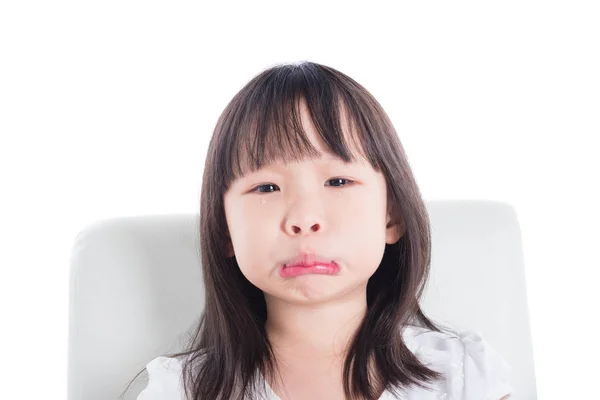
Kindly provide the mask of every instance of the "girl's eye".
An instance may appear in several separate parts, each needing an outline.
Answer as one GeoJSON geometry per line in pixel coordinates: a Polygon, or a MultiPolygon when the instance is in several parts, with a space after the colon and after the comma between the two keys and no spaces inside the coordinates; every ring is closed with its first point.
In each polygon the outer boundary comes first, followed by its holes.
{"type": "MultiPolygon", "coordinates": [[[[351,180],[343,178],[334,178],[327,181],[328,182],[334,182],[334,184],[328,186],[340,187],[347,186],[355,182],[351,180]],[[346,182],[345,184],[342,182],[346,182]]],[[[252,191],[266,193],[271,193],[276,190],[269,190],[273,188],[278,188],[278,186],[274,184],[266,184],[262,185],[259,185],[252,191]],[[263,191],[262,188],[266,188],[263,191]]]]}
{"type": "Polygon", "coordinates": [[[332,186],[338,187],[342,186],[346,186],[350,184],[355,183],[353,181],[348,179],[342,178],[334,178],[328,181],[329,182],[335,182],[340,183],[344,181],[348,183],[344,184],[343,184],[339,186],[338,185],[334,185],[332,186]]]}
{"type": "Polygon", "coordinates": [[[277,187],[277,185],[271,184],[263,184],[265,185],[260,185],[255,188],[254,191],[262,192],[267,193],[273,192],[269,190],[259,190],[262,188],[277,187]]]}

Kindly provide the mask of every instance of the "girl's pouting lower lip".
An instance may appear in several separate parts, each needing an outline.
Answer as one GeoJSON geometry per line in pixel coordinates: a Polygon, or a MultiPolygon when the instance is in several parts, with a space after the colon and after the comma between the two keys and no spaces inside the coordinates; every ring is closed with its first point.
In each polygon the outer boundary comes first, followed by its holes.
{"type": "Polygon", "coordinates": [[[318,264],[310,267],[302,266],[286,267],[284,266],[279,269],[279,275],[285,278],[302,275],[310,274],[331,275],[336,275],[339,271],[339,266],[334,264],[324,265],[320,265],[318,264]]]}

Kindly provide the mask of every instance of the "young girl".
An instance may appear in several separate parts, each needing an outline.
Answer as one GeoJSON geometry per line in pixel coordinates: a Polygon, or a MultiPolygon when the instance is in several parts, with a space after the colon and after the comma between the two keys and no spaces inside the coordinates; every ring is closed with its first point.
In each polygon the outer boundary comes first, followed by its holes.
{"type": "Polygon", "coordinates": [[[155,358],[146,365],[150,381],[137,400],[279,399],[284,400],[391,399],[506,399],[512,391],[509,366],[480,336],[470,331],[458,333],[437,326],[424,315],[418,304],[429,272],[431,246],[429,217],[397,133],[384,110],[366,89],[343,73],[315,62],[278,65],[259,74],[236,94],[220,117],[209,145],[203,177],[200,220],[201,252],[206,301],[202,317],[186,352],[155,358]]]}

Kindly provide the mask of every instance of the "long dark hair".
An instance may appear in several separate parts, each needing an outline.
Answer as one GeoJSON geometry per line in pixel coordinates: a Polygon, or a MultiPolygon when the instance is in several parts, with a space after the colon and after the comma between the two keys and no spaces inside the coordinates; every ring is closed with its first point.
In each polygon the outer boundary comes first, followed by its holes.
{"type": "Polygon", "coordinates": [[[381,263],[367,284],[367,311],[351,342],[344,365],[344,390],[348,399],[375,399],[384,388],[400,396],[398,391],[414,385],[422,387],[442,378],[441,374],[423,365],[404,343],[401,333],[407,324],[422,326],[438,332],[443,331],[424,315],[419,304],[429,273],[431,254],[430,220],[402,145],[388,116],[373,96],[352,78],[330,67],[312,62],[280,64],[264,70],[247,83],[229,102],[219,118],[210,141],[203,174],[200,220],[201,257],[205,292],[205,307],[185,351],[167,356],[182,358],[186,398],[192,400],[254,399],[258,397],[257,372],[272,380],[276,373],[274,352],[265,331],[267,311],[263,292],[247,280],[240,270],[235,257],[228,257],[229,235],[224,212],[224,195],[231,183],[248,169],[253,171],[275,160],[298,160],[318,154],[304,133],[299,117],[299,103],[304,101],[314,125],[329,150],[347,162],[354,159],[342,132],[342,117],[346,119],[365,157],[375,170],[383,173],[387,182],[388,208],[394,221],[403,221],[404,233],[396,243],[386,245],[381,263]],[[367,368],[372,359],[378,375],[374,377],[367,368]]]}

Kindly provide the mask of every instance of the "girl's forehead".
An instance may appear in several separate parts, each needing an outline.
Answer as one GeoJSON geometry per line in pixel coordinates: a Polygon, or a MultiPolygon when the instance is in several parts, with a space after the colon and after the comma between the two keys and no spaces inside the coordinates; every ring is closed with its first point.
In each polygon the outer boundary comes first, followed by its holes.
{"type": "Polygon", "coordinates": [[[359,131],[351,128],[352,124],[343,117],[340,125],[327,127],[322,125],[319,130],[310,116],[306,107],[302,105],[300,114],[295,123],[274,123],[268,120],[260,123],[259,118],[251,123],[247,124],[245,129],[237,131],[234,141],[230,142],[231,155],[226,156],[233,170],[232,179],[236,180],[250,174],[263,170],[282,169],[294,164],[306,165],[310,167],[333,165],[339,164],[344,166],[366,164],[373,166],[365,152],[365,141],[359,131]]]}

